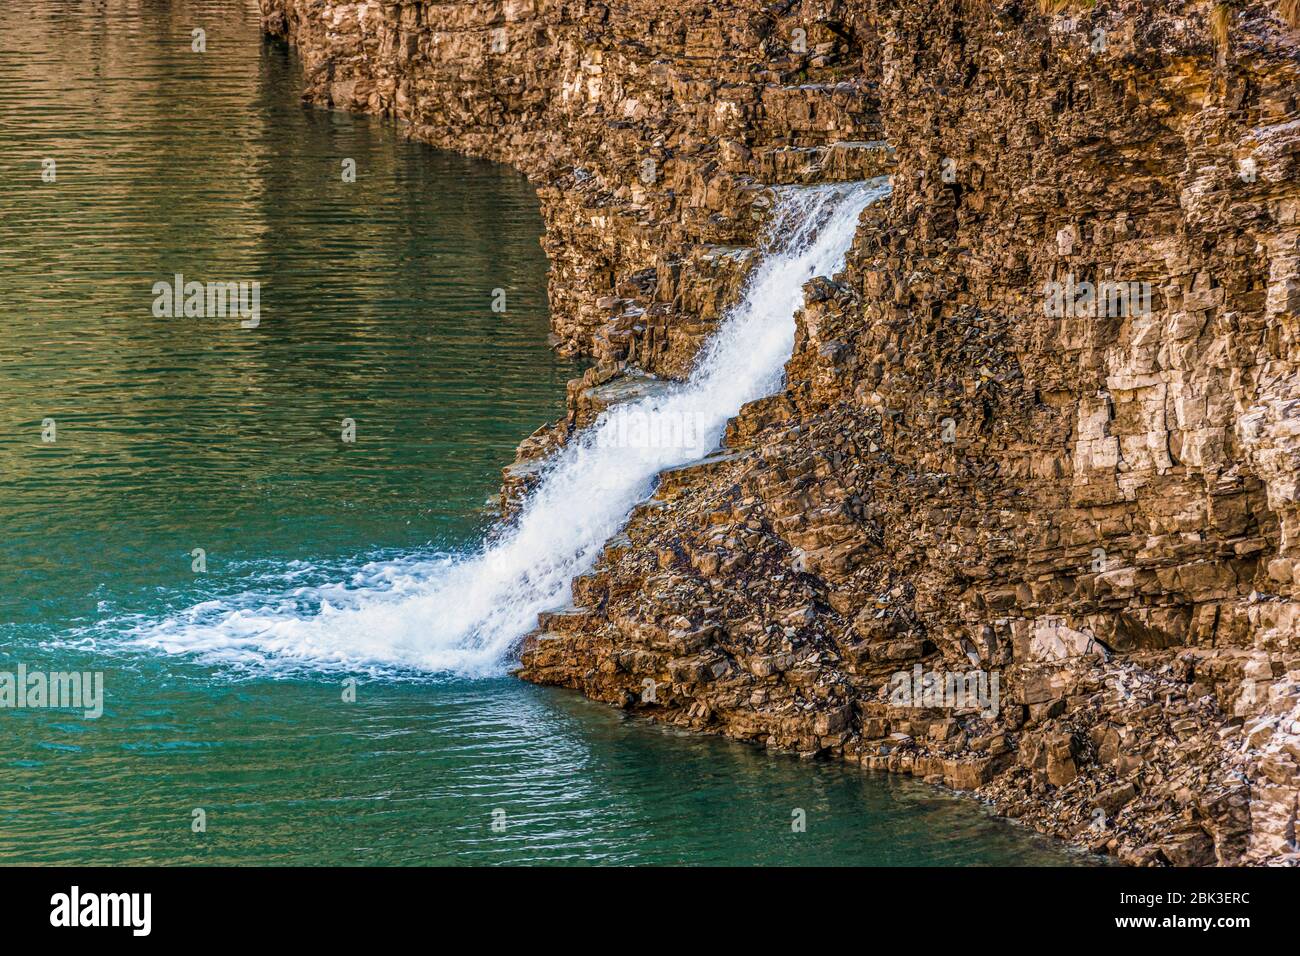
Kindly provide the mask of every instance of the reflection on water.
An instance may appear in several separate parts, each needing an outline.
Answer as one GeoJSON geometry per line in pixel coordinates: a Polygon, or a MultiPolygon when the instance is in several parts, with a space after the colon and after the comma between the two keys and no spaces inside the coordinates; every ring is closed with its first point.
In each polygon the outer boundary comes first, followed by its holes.
{"type": "Polygon", "coordinates": [[[6,4],[0,14],[0,292],[7,320],[0,347],[0,567],[16,581],[0,595],[0,620],[47,623],[127,611],[151,612],[161,585],[178,604],[227,589],[250,572],[245,563],[352,556],[371,548],[454,547],[470,535],[517,441],[563,408],[563,382],[578,370],[546,349],[545,263],[535,194],[513,170],[404,143],[373,119],[305,109],[299,103],[299,67],[279,45],[264,44],[241,3],[109,3],[6,4]],[[260,281],[261,325],[244,330],[235,318],[172,318],[153,315],[153,285],[178,273],[196,281],[260,281]],[[191,27],[207,26],[207,53],[191,53],[191,27]],[[206,551],[207,577],[192,573],[194,547],[206,551]],[[42,420],[55,420],[57,442],[42,443],[42,420]],[[356,421],[356,443],[341,440],[345,417],[356,421]],[[493,289],[505,290],[506,313],[492,312],[493,289]],[[55,183],[42,182],[45,158],[55,161],[55,183]],[[356,163],[356,182],[344,182],[344,159],[356,163]]]}
{"type": "Polygon", "coordinates": [[[1070,864],[1084,861],[989,815],[974,802],[924,786],[831,764],[808,763],[725,740],[675,733],[566,694],[505,680],[427,686],[359,685],[356,704],[341,705],[338,687],[294,683],[209,686],[201,710],[184,683],[143,686],[149,675],[113,673],[117,695],[149,702],[116,710],[97,723],[22,714],[24,745],[0,766],[0,861],[79,862],[330,864],[628,863],[889,865],[1070,864]],[[193,809],[206,811],[207,833],[190,832],[193,809]],[[792,832],[792,812],[805,810],[807,832],[792,832]]]}

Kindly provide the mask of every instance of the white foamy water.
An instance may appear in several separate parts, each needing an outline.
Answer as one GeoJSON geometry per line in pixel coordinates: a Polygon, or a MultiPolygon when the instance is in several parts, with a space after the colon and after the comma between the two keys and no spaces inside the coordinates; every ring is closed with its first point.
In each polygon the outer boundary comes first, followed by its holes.
{"type": "Polygon", "coordinates": [[[731,308],[686,381],[603,415],[550,460],[514,525],[504,528],[476,552],[436,559],[408,559],[370,563],[339,584],[295,588],[278,593],[252,593],[206,602],[159,621],[136,623],[125,636],[128,646],[194,656],[203,662],[277,671],[306,667],[445,672],[474,678],[505,672],[521,637],[536,626],[538,612],[568,604],[572,579],[590,569],[606,541],[621,528],[633,507],[651,493],[658,472],[702,457],[718,445],[727,422],[747,402],[777,391],[793,346],[795,313],[803,304],[802,284],[816,275],[830,276],[841,269],[863,208],[888,194],[886,179],[863,183],[780,190],[765,254],[749,279],[741,302],[731,308]]]}

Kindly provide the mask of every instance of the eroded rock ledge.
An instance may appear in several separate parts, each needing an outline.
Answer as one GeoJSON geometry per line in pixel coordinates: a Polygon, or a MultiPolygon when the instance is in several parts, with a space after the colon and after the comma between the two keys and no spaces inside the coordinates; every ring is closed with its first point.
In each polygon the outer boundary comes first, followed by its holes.
{"type": "MultiPolygon", "coordinates": [[[[928,0],[694,4],[542,2],[350,3],[262,0],[266,25],[302,51],[312,102],[396,116],[420,140],[513,163],[535,179],[542,199],[557,345],[593,355],[597,366],[570,388],[570,418],[525,442],[526,460],[614,401],[627,368],[680,376],[744,278],[769,184],[895,176],[891,202],[868,210],[844,275],[811,287],[784,393],[749,405],[732,424],[721,454],[670,474],[574,591],[574,607],[545,616],[524,647],[522,674],[676,724],[971,789],[1034,826],[1138,864],[1295,863],[1300,751],[1300,316],[1300,44],[1272,3],[1007,2],[928,0]],[[976,672],[999,680],[999,706],[901,706],[894,674],[976,672]],[[1046,307],[1050,283],[1137,283],[1150,297],[1103,309],[1046,307]]],[[[527,485],[525,460],[508,485],[527,485]]]]}

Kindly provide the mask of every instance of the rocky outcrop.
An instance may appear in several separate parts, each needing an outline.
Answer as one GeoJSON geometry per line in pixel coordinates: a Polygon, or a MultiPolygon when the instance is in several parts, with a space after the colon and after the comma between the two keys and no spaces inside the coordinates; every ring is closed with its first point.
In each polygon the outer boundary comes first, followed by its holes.
{"type": "Polygon", "coordinates": [[[558,346],[591,354],[596,366],[570,388],[570,418],[531,437],[506,491],[527,488],[530,462],[613,401],[654,383],[627,370],[680,377],[744,279],[772,184],[893,175],[892,201],[868,209],[844,274],[809,284],[785,392],[745,407],[716,455],[667,474],[590,575],[573,582],[573,607],[544,616],[523,649],[521,673],[662,720],[809,755],[826,755],[978,792],[1010,816],[1137,864],[1295,863],[1300,725],[1300,40],[1270,3],[845,0],[779,4],[403,3],[262,0],[268,28],[291,38],[302,52],[313,102],[392,115],[427,142],[515,163],[540,185],[558,346]]]}

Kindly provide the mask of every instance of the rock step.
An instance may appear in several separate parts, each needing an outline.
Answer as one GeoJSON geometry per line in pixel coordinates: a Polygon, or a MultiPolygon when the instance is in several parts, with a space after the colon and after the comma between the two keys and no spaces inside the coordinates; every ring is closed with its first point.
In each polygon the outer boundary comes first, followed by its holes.
{"type": "MultiPolygon", "coordinates": [[[[601,571],[595,571],[575,577],[571,583],[572,602],[575,607],[586,608],[594,608],[599,606],[607,593],[608,585],[608,575],[601,571]]],[[[617,555],[621,553],[618,549],[612,549],[607,545],[604,552],[608,560],[617,560],[617,555]],[[615,557],[608,557],[612,553],[615,557]]]]}
{"type": "Polygon", "coordinates": [[[542,630],[531,633],[525,638],[520,655],[520,666],[515,673],[527,675],[527,679],[546,684],[543,671],[553,668],[562,668],[566,658],[565,649],[569,644],[568,639],[542,630]]]}
{"type": "Polygon", "coordinates": [[[542,612],[538,616],[538,631],[547,633],[557,637],[581,633],[591,618],[591,614],[589,610],[572,605],[561,608],[542,612]]]}
{"type": "Polygon", "coordinates": [[[885,140],[855,142],[851,141],[839,142],[824,146],[781,146],[754,151],[753,160],[755,175],[764,182],[775,185],[855,181],[875,178],[889,173],[894,163],[894,148],[885,140]]]}
{"type": "Polygon", "coordinates": [[[717,451],[697,461],[667,469],[659,473],[659,483],[654,496],[657,501],[664,502],[671,500],[687,488],[712,481],[719,471],[738,461],[749,457],[749,451],[717,451]]]}
{"type": "Polygon", "coordinates": [[[544,465],[544,458],[527,461],[519,461],[502,469],[502,487],[500,497],[502,513],[513,513],[523,496],[532,488],[544,465]]]}
{"type": "Polygon", "coordinates": [[[633,543],[630,537],[624,532],[620,532],[610,539],[605,545],[602,556],[605,561],[616,562],[632,549],[633,543]]]}
{"type": "Polygon", "coordinates": [[[589,425],[603,412],[611,407],[637,401],[654,396],[667,395],[675,386],[675,382],[637,371],[629,371],[597,385],[583,389],[576,398],[576,423],[580,428],[589,425]]]}

